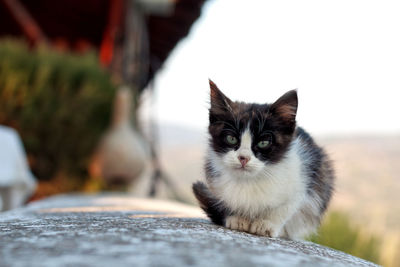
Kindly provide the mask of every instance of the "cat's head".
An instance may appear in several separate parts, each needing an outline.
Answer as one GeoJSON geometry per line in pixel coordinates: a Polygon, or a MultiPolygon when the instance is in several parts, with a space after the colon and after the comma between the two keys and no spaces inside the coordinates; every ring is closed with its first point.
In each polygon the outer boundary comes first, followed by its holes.
{"type": "Polygon", "coordinates": [[[210,86],[211,106],[209,110],[209,119],[210,147],[218,159],[224,169],[239,174],[240,177],[247,174],[253,175],[259,172],[267,165],[279,162],[285,155],[293,138],[294,133],[296,126],[296,115],[298,102],[296,90],[289,91],[272,104],[257,104],[232,101],[220,91],[216,85],[210,80],[210,86]]]}

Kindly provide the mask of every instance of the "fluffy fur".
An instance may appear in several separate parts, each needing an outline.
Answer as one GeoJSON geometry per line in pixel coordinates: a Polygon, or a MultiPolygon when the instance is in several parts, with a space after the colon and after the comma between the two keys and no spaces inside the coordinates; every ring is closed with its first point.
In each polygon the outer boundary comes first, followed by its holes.
{"type": "Polygon", "coordinates": [[[291,90],[272,104],[251,104],[232,101],[222,93],[214,83],[210,80],[211,96],[211,105],[209,113],[209,121],[210,145],[207,153],[205,167],[207,184],[200,182],[193,184],[193,191],[202,208],[214,223],[233,229],[273,237],[283,237],[293,239],[303,238],[316,230],[331,198],[334,178],[331,164],[324,152],[302,128],[296,126],[297,92],[291,90]]]}

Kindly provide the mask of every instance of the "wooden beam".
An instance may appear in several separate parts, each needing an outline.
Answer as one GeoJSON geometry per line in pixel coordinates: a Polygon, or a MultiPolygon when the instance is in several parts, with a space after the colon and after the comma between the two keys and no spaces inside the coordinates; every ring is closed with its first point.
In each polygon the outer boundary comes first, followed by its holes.
{"type": "Polygon", "coordinates": [[[47,42],[47,38],[43,32],[38,24],[29,12],[19,0],[1,0],[9,11],[10,13],[21,28],[23,32],[30,41],[34,44],[42,42],[47,42]]]}
{"type": "Polygon", "coordinates": [[[117,38],[120,33],[120,29],[122,25],[122,21],[124,5],[123,0],[114,0],[110,2],[110,9],[108,17],[108,23],[104,32],[102,42],[100,48],[100,61],[103,65],[108,67],[111,63],[114,58],[115,43],[117,38]]]}

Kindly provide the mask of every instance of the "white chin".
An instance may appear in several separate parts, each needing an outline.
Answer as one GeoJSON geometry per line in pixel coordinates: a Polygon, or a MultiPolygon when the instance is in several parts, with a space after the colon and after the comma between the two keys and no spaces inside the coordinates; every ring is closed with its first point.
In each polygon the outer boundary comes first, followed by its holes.
{"type": "Polygon", "coordinates": [[[251,168],[247,167],[243,168],[239,167],[233,167],[232,169],[233,173],[239,176],[243,176],[243,175],[247,176],[248,175],[252,175],[254,172],[255,171],[251,168]]]}

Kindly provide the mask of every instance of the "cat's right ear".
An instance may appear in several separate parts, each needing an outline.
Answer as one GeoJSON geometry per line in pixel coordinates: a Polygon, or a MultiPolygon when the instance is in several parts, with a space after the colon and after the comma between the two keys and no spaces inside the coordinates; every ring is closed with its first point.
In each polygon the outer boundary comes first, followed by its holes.
{"type": "Polygon", "coordinates": [[[232,111],[232,101],[220,91],[216,84],[211,80],[209,78],[210,92],[210,102],[211,104],[210,113],[222,113],[230,111],[232,111]]]}
{"type": "Polygon", "coordinates": [[[288,122],[295,123],[298,104],[297,90],[291,90],[286,93],[271,105],[271,111],[275,113],[280,116],[283,120],[288,122]]]}

